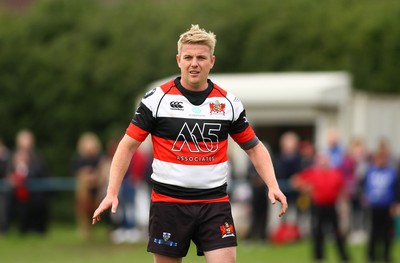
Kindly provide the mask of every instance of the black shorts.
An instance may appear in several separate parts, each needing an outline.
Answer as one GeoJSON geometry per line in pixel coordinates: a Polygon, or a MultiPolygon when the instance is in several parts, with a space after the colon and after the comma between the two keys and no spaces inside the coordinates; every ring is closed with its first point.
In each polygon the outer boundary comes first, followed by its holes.
{"type": "Polygon", "coordinates": [[[204,252],[227,247],[237,246],[236,235],[231,210],[230,202],[179,204],[175,203],[153,202],[150,208],[149,241],[147,251],[166,256],[175,257],[183,257],[187,255],[191,241],[195,243],[197,247],[197,253],[200,257],[204,252]]]}

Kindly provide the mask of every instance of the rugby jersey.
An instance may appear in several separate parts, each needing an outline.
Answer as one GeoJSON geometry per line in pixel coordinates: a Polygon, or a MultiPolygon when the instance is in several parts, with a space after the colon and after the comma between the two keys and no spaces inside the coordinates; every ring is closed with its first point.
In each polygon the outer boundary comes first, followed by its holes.
{"type": "Polygon", "coordinates": [[[152,166],[153,170],[151,177],[153,184],[152,201],[185,203],[194,202],[215,202],[228,201],[226,190],[228,171],[228,161],[227,152],[229,135],[244,149],[249,149],[255,146],[259,141],[246,118],[245,110],[240,100],[230,93],[208,80],[208,87],[205,91],[193,92],[186,89],[182,86],[179,77],[147,92],[142,99],[126,132],[127,135],[139,141],[144,141],[150,133],[152,141],[154,158],[152,166]]]}

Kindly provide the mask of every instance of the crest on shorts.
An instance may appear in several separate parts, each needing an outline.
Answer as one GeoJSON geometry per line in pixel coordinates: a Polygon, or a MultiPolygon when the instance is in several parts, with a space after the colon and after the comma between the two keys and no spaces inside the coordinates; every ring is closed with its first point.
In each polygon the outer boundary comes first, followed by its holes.
{"type": "Polygon", "coordinates": [[[225,115],[225,103],[221,103],[217,100],[214,102],[210,102],[209,106],[210,108],[210,114],[216,114],[223,113],[221,114],[225,115]]]}
{"type": "Polygon", "coordinates": [[[153,242],[160,245],[165,245],[171,247],[177,247],[178,245],[178,243],[171,240],[170,241],[171,235],[172,234],[168,232],[164,232],[163,231],[162,238],[155,238],[154,237],[153,242]]]}
{"type": "Polygon", "coordinates": [[[163,232],[163,240],[166,242],[170,239],[171,235],[171,233],[165,232],[163,232]]]}
{"type": "Polygon", "coordinates": [[[224,224],[220,226],[220,230],[221,232],[222,238],[230,237],[234,237],[235,235],[234,231],[234,227],[233,224],[228,224],[226,221],[224,224]]]}

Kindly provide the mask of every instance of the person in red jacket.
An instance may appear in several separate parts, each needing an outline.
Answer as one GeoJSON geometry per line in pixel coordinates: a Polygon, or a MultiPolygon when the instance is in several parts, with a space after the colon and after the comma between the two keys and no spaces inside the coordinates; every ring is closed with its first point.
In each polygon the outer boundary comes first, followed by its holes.
{"type": "Polygon", "coordinates": [[[325,259],[324,250],[324,243],[325,235],[324,231],[326,226],[330,226],[334,231],[336,241],[336,245],[342,262],[348,262],[349,258],[346,248],[344,235],[340,229],[338,219],[336,208],[336,203],[342,192],[344,184],[343,176],[339,170],[331,166],[329,160],[329,154],[320,151],[317,155],[313,166],[304,170],[292,178],[292,182],[293,186],[301,191],[309,192],[312,203],[312,217],[311,221],[312,227],[313,249],[313,255],[316,262],[321,262],[325,259]]]}

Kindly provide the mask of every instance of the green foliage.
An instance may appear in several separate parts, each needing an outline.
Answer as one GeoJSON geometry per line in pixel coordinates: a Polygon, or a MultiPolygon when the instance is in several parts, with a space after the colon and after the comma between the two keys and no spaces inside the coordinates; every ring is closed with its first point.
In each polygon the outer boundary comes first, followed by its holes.
{"type": "Polygon", "coordinates": [[[347,70],[353,75],[355,88],[375,92],[400,92],[400,59],[400,6],[397,1],[385,0],[346,1],[342,0],[317,2],[310,0],[265,1],[261,0],[240,1],[236,0],[206,1],[153,0],[145,1],[45,0],[39,1],[25,12],[8,12],[4,8],[0,11],[0,136],[11,146],[17,129],[26,127],[32,129],[37,136],[39,146],[55,175],[68,175],[69,162],[74,151],[78,136],[84,131],[96,131],[104,142],[112,135],[122,135],[134,111],[135,101],[151,81],[179,73],[175,60],[177,38],[180,33],[196,23],[216,33],[218,41],[216,52],[217,60],[214,72],[289,71],[308,71],[347,70]]]}

